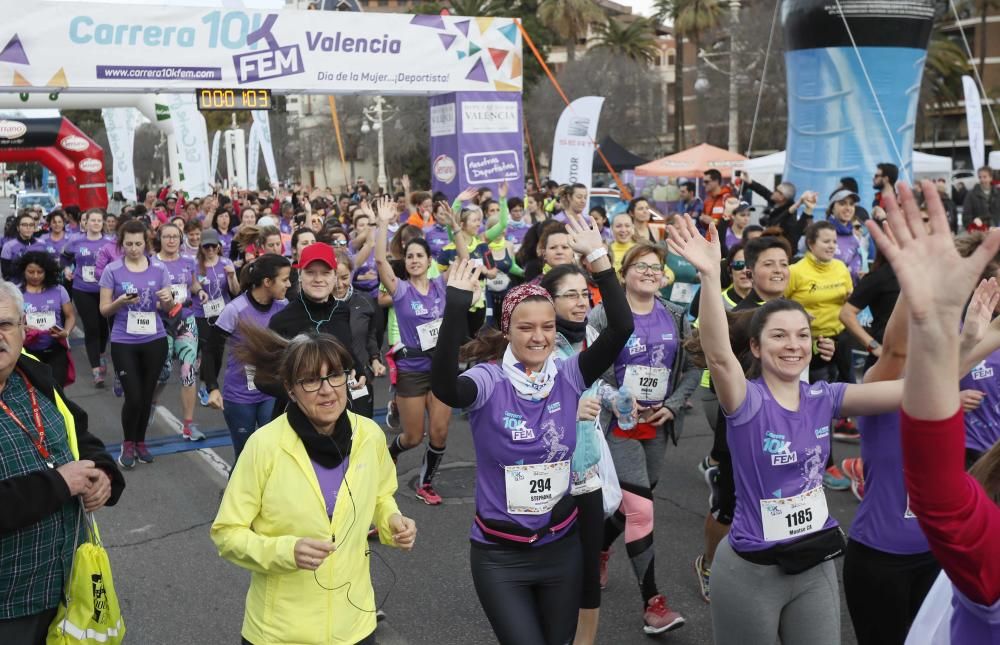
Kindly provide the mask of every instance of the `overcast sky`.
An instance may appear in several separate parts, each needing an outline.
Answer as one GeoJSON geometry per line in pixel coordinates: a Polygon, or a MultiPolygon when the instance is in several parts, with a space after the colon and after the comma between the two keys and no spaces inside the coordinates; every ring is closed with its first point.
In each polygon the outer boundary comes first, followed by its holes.
{"type": "Polygon", "coordinates": [[[614,0],[621,4],[633,7],[633,12],[648,16],[652,13],[652,8],[654,4],[654,0],[614,0]]]}

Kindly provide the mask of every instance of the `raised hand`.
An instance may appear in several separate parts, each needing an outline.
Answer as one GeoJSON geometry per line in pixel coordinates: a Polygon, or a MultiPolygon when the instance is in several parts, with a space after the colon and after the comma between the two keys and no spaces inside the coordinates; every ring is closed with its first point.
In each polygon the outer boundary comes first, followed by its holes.
{"type": "Polygon", "coordinates": [[[387,225],[398,218],[395,202],[389,195],[381,197],[377,200],[376,205],[378,216],[378,221],[379,225],[387,225]]]}
{"type": "Polygon", "coordinates": [[[972,255],[964,259],[956,250],[945,211],[939,195],[932,182],[926,181],[921,185],[929,218],[929,231],[923,220],[921,212],[911,189],[904,181],[897,184],[899,204],[891,191],[886,191],[882,197],[889,225],[896,239],[894,243],[872,220],[865,223],[880,250],[893,267],[910,311],[911,320],[924,321],[932,315],[939,316],[944,324],[953,325],[987,264],[996,256],[1000,245],[1000,230],[992,230],[972,255]]]}
{"type": "Polygon", "coordinates": [[[476,188],[472,187],[467,187],[457,196],[457,200],[464,202],[470,200],[477,195],[478,192],[476,188]]]}
{"type": "Polygon", "coordinates": [[[509,186],[506,180],[499,185],[499,191],[498,191],[500,198],[505,199],[507,198],[509,191],[509,186]]]}
{"type": "Polygon", "coordinates": [[[582,216],[566,212],[566,228],[569,234],[571,247],[576,252],[584,256],[603,246],[604,242],[596,222],[593,222],[591,226],[587,226],[586,222],[582,216]]]}
{"type": "Polygon", "coordinates": [[[482,266],[475,266],[469,261],[464,259],[460,259],[452,264],[448,272],[448,279],[447,286],[456,288],[467,291],[474,292],[478,287],[482,270],[482,266]]]}
{"type": "MultiPolygon", "coordinates": [[[[667,243],[669,249],[689,262],[703,275],[719,275],[721,270],[721,250],[718,233],[714,223],[709,224],[707,239],[701,235],[692,219],[687,214],[680,219],[680,225],[672,224],[667,224],[667,243]]],[[[678,223],[678,217],[673,220],[678,223]]]]}
{"type": "Polygon", "coordinates": [[[993,314],[1000,299],[1000,285],[994,277],[987,280],[981,280],[972,297],[967,308],[961,334],[963,344],[968,347],[973,347],[983,339],[993,320],[993,314]]]}

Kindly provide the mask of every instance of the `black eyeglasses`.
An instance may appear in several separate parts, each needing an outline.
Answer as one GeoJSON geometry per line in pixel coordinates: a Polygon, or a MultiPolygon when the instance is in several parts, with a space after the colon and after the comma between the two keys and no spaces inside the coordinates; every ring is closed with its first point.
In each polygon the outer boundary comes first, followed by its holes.
{"type": "Polygon", "coordinates": [[[348,379],[347,372],[336,372],[325,376],[301,379],[296,382],[301,386],[303,390],[308,393],[314,393],[321,389],[323,382],[327,383],[334,389],[342,387],[346,384],[348,379]]]}

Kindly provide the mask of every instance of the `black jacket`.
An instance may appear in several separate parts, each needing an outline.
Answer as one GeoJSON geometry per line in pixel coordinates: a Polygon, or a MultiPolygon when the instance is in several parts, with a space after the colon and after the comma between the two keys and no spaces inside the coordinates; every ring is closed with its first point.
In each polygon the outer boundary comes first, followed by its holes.
{"type": "MultiPolygon", "coordinates": [[[[46,469],[25,475],[0,480],[0,508],[4,509],[0,516],[0,534],[8,534],[32,525],[57,512],[72,499],[69,489],[61,475],[54,469],[46,469]]],[[[89,459],[108,475],[111,481],[111,496],[106,505],[111,506],[116,504],[125,487],[125,480],[112,457],[108,454],[102,441],[90,433],[87,413],[68,398],[54,380],[48,365],[23,355],[18,360],[17,365],[41,396],[54,400],[54,392],[58,392],[72,415],[74,420],[80,459],[89,459]]]]}
{"type": "Polygon", "coordinates": [[[763,211],[760,220],[760,225],[766,227],[776,226],[781,228],[792,245],[793,253],[807,225],[812,221],[812,217],[805,217],[799,218],[796,212],[791,212],[790,208],[794,203],[790,200],[786,200],[782,205],[776,205],[771,198],[773,191],[753,180],[750,184],[751,190],[767,200],[767,205],[763,211]]]}
{"type": "Polygon", "coordinates": [[[994,186],[987,197],[981,186],[977,184],[973,189],[968,192],[963,202],[963,222],[968,223],[977,217],[990,226],[1000,226],[1000,187],[994,186]]]}

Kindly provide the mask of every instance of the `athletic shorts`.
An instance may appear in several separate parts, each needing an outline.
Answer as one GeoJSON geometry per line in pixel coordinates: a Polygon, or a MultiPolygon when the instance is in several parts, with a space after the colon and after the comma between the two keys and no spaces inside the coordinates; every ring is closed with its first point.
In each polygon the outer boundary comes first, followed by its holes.
{"type": "Polygon", "coordinates": [[[402,397],[420,397],[424,396],[431,391],[431,372],[397,371],[396,394],[402,397]]]}
{"type": "Polygon", "coordinates": [[[198,333],[194,317],[191,316],[181,321],[177,328],[176,336],[167,335],[168,349],[166,361],[162,367],[159,379],[159,383],[165,383],[169,381],[172,371],[173,360],[177,360],[180,364],[180,381],[182,386],[189,387],[196,383],[198,372],[198,333]]]}

